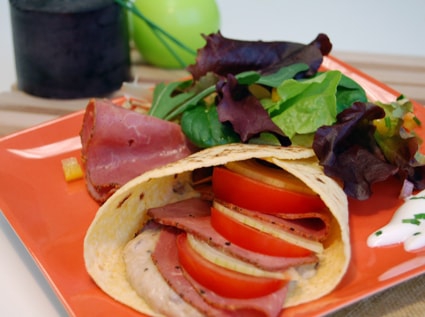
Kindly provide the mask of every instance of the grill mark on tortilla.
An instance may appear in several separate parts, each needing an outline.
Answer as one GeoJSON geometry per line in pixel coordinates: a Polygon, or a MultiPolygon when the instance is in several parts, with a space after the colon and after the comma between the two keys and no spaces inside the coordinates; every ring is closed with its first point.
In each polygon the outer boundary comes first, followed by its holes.
{"type": "Polygon", "coordinates": [[[131,193],[130,193],[122,199],[118,204],[117,207],[118,209],[122,207],[122,206],[125,202],[126,201],[131,197],[131,193]]]}

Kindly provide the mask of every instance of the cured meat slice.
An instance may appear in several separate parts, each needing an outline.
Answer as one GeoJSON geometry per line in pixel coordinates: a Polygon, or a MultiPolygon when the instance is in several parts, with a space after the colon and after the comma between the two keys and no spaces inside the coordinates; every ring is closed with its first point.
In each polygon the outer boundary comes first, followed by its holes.
{"type": "Polygon", "coordinates": [[[239,316],[238,314],[234,314],[213,307],[203,300],[201,296],[187,279],[179,263],[176,242],[176,237],[179,232],[176,230],[169,230],[174,228],[166,228],[164,227],[161,232],[154,251],[152,254],[152,258],[160,273],[174,291],[178,294],[188,303],[195,307],[206,316],[221,316],[225,317],[229,316],[239,316]]]}
{"type": "Polygon", "coordinates": [[[152,222],[145,226],[142,232],[134,239],[129,242],[126,246],[123,254],[126,267],[127,278],[135,292],[144,299],[151,309],[167,316],[184,317],[188,316],[199,317],[203,316],[201,312],[185,301],[171,288],[159,272],[150,255],[154,251],[160,236],[163,227],[152,222]]]}
{"type": "Polygon", "coordinates": [[[223,297],[207,289],[188,276],[187,277],[191,282],[207,303],[211,304],[211,305],[224,310],[228,309],[232,309],[236,312],[236,316],[253,317],[257,317],[278,316],[282,309],[285,301],[288,290],[288,284],[277,291],[265,296],[252,299],[231,299],[223,297]]]}
{"type": "Polygon", "coordinates": [[[159,239],[152,257],[159,271],[172,288],[188,302],[199,309],[207,316],[259,316],[277,316],[282,309],[287,290],[286,286],[268,295],[256,298],[244,299],[236,299],[219,296],[199,284],[187,275],[181,267],[179,261],[176,243],[177,231],[168,230],[164,229],[161,233],[159,239]]]}
{"type": "Polygon", "coordinates": [[[288,231],[311,240],[318,241],[323,241],[328,237],[331,221],[331,217],[328,211],[321,211],[304,213],[282,214],[267,214],[260,212],[239,208],[237,206],[226,204],[227,205],[234,210],[246,215],[269,223],[278,226],[284,230],[288,231]]]}
{"type": "Polygon", "coordinates": [[[207,242],[211,245],[235,257],[245,261],[265,270],[274,271],[280,271],[299,265],[317,262],[317,257],[314,255],[297,258],[292,258],[278,257],[262,254],[245,249],[231,243],[221,235],[211,226],[210,217],[210,202],[197,198],[192,198],[175,203],[148,210],[148,215],[153,218],[156,222],[166,225],[175,227],[190,233],[207,242]]]}
{"type": "Polygon", "coordinates": [[[146,171],[177,160],[187,156],[192,152],[188,141],[177,124],[133,111],[117,106],[108,100],[93,100],[88,103],[84,117],[82,129],[80,133],[82,145],[82,158],[84,163],[86,182],[89,192],[96,201],[102,203],[117,189],[131,179],[146,171]]]}

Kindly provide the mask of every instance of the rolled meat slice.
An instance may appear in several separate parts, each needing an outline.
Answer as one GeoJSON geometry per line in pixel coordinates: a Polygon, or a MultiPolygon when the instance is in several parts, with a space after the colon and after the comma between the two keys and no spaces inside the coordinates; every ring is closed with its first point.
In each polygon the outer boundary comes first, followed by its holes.
{"type": "Polygon", "coordinates": [[[192,151],[189,143],[178,124],[146,115],[115,105],[109,100],[92,99],[87,105],[80,134],[82,145],[82,159],[85,170],[86,183],[90,194],[97,202],[102,203],[120,187],[131,179],[146,171],[180,159],[189,155],[192,151]]]}

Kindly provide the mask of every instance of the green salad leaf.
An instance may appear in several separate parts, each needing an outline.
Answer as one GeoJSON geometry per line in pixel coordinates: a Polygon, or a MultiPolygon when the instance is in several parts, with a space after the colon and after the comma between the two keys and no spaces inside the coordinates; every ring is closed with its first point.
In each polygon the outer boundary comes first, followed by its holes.
{"type": "Polygon", "coordinates": [[[362,87],[359,84],[349,77],[343,74],[342,75],[339,84],[338,84],[336,96],[337,100],[337,114],[348,108],[355,102],[366,102],[368,101],[366,93],[362,87]]]}
{"type": "Polygon", "coordinates": [[[329,53],[331,45],[326,36],[322,35],[308,45],[291,45],[289,50],[283,45],[284,54],[264,54],[266,46],[261,42],[231,41],[218,34],[206,37],[208,44],[201,50],[196,63],[188,68],[193,79],[183,83],[157,84],[150,114],[166,120],[173,120],[180,124],[186,137],[200,148],[235,142],[270,144],[287,146],[291,144],[312,147],[328,175],[343,179],[345,193],[358,199],[366,199],[370,194],[370,184],[397,173],[401,179],[413,183],[415,189],[425,188],[425,157],[419,151],[422,140],[416,134],[415,129],[421,124],[414,113],[413,104],[403,97],[388,104],[368,100],[366,93],[358,83],[338,70],[318,71],[324,56],[329,53]],[[369,168],[373,163],[376,168],[369,168]]]}
{"type": "MultiPolygon", "coordinates": [[[[284,67],[272,74],[262,75],[255,71],[248,71],[240,73],[235,76],[239,84],[248,86],[254,84],[261,85],[270,91],[275,88],[280,99],[274,102],[270,97],[260,101],[268,112],[273,121],[291,140],[295,144],[306,146],[311,146],[314,133],[320,126],[334,124],[338,113],[351,106],[353,102],[359,101],[364,102],[367,98],[363,88],[354,81],[339,71],[332,71],[320,72],[308,79],[293,79],[301,72],[305,71],[309,67],[301,62],[284,67]]],[[[197,81],[195,85],[191,87],[192,81],[164,83],[158,84],[154,91],[154,99],[149,114],[167,120],[173,120],[183,115],[181,124],[184,125],[184,132],[192,142],[212,146],[226,142],[234,139],[234,132],[230,133],[231,126],[226,125],[225,130],[210,118],[202,117],[207,114],[211,115],[213,110],[208,108],[204,114],[205,106],[204,101],[209,96],[213,96],[216,92],[216,86],[218,79],[208,74],[197,81]],[[201,121],[202,125],[194,125],[195,118],[201,121]],[[217,140],[217,133],[223,135],[217,140]],[[206,131],[196,131],[195,126],[201,130],[206,131]],[[205,139],[209,133],[210,140],[205,139]],[[193,110],[198,107],[202,109],[193,110]]],[[[253,141],[266,142],[273,139],[258,136],[253,141]]],[[[211,106],[216,106],[212,97],[211,106]]]]}
{"type": "Polygon", "coordinates": [[[194,96],[194,92],[182,92],[175,95],[175,91],[182,86],[186,84],[186,82],[172,82],[168,84],[160,83],[154,87],[153,100],[151,107],[149,111],[149,115],[157,117],[162,119],[166,117],[170,113],[178,106],[187,101],[194,96]]]}
{"type": "Polygon", "coordinates": [[[205,105],[199,105],[184,112],[181,119],[181,126],[184,133],[189,136],[192,143],[201,148],[209,147],[231,143],[240,142],[240,136],[234,131],[230,125],[220,122],[218,117],[217,108],[214,106],[210,106],[203,104],[205,105]]]}
{"type": "Polygon", "coordinates": [[[292,79],[284,80],[277,88],[277,92],[280,99],[278,101],[262,100],[263,104],[269,113],[272,119],[285,133],[291,140],[295,144],[306,146],[311,146],[313,135],[318,128],[324,125],[330,125],[336,122],[336,117],[338,113],[350,107],[355,102],[367,102],[367,97],[363,88],[350,78],[344,75],[339,71],[318,72],[313,78],[298,80],[292,79]]]}
{"type": "Polygon", "coordinates": [[[256,83],[259,84],[271,87],[278,87],[283,81],[294,78],[301,72],[307,71],[309,68],[307,64],[301,63],[298,63],[288,66],[280,68],[277,72],[268,75],[264,75],[257,80],[256,83]]]}
{"type": "Polygon", "coordinates": [[[292,79],[284,81],[277,89],[280,100],[272,105],[268,105],[266,109],[269,113],[272,119],[284,132],[291,139],[297,134],[305,134],[314,133],[320,126],[333,124],[336,120],[337,111],[336,104],[336,93],[338,84],[341,78],[341,73],[338,71],[328,71],[330,72],[321,73],[312,78],[303,80],[296,80],[292,79]]]}

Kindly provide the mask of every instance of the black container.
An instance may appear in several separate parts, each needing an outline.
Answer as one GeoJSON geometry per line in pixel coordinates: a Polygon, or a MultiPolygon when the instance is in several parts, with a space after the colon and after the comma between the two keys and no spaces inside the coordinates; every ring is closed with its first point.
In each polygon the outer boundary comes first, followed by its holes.
{"type": "Polygon", "coordinates": [[[129,37],[126,11],[111,0],[9,0],[10,8],[18,88],[32,95],[49,98],[76,98],[105,96],[120,88],[124,81],[130,80],[130,68],[129,37]]]}

